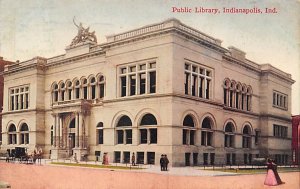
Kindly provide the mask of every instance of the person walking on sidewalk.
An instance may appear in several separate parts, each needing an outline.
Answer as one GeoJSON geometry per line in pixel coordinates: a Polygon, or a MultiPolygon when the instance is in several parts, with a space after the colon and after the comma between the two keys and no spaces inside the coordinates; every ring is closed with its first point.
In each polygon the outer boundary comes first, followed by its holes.
{"type": "Polygon", "coordinates": [[[168,171],[168,167],[169,161],[166,154],[164,156],[164,162],[165,166],[164,167],[164,171],[168,171]]]}
{"type": "Polygon", "coordinates": [[[137,165],[135,163],[135,153],[133,152],[131,160],[132,162],[132,166],[133,166],[137,165]]]}
{"type": "Polygon", "coordinates": [[[162,153],[160,160],[161,171],[164,171],[165,163],[164,155],[162,153]]]}

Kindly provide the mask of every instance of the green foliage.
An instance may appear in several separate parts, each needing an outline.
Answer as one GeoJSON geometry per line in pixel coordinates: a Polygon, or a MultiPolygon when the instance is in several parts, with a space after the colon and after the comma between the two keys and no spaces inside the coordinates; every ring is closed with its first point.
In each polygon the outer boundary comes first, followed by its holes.
{"type": "Polygon", "coordinates": [[[141,169],[143,168],[133,167],[119,166],[107,165],[103,165],[91,164],[87,164],[71,163],[56,162],[52,162],[50,163],[56,165],[73,166],[79,167],[96,168],[113,169],[130,170],[136,170],[141,169]]]}

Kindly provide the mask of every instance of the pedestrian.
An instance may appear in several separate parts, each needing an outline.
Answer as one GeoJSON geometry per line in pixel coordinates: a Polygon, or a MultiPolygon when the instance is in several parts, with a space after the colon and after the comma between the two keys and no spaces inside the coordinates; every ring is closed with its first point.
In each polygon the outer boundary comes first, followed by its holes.
{"type": "Polygon", "coordinates": [[[133,152],[131,160],[132,162],[132,166],[135,166],[135,153],[133,152]]]}
{"type": "Polygon", "coordinates": [[[265,179],[264,184],[270,186],[274,186],[278,185],[283,184],[283,183],[280,178],[277,171],[277,165],[270,159],[268,159],[267,162],[267,174],[265,179]]]}
{"type": "Polygon", "coordinates": [[[162,153],[160,160],[161,171],[164,171],[165,163],[164,155],[162,153]]]}
{"type": "Polygon", "coordinates": [[[168,171],[168,167],[169,161],[166,154],[165,153],[164,159],[165,163],[164,161],[165,166],[164,170],[167,171],[168,171]]]}

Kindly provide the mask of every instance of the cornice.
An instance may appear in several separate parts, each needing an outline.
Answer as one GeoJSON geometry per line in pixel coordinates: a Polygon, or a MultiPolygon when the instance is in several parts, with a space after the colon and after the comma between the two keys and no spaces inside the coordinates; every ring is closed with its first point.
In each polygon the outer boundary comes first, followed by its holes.
{"type": "Polygon", "coordinates": [[[0,115],[6,116],[4,115],[19,114],[23,114],[35,112],[38,113],[43,113],[46,111],[43,109],[37,108],[39,109],[28,109],[24,110],[8,111],[0,113],[0,115]]]}
{"type": "Polygon", "coordinates": [[[46,65],[46,69],[50,69],[48,68],[59,66],[63,64],[67,65],[68,64],[74,63],[80,61],[81,61],[94,57],[104,54],[106,54],[104,53],[106,52],[101,49],[97,50],[99,51],[94,51],[84,54],[72,57],[59,60],[51,62],[52,63],[47,63],[46,65]]]}
{"type": "Polygon", "coordinates": [[[45,66],[37,63],[35,63],[31,64],[22,66],[18,66],[14,68],[10,69],[6,71],[4,71],[0,74],[3,74],[3,76],[13,75],[14,74],[18,74],[24,72],[28,70],[40,70],[45,71],[45,66]]]}
{"type": "Polygon", "coordinates": [[[292,120],[292,118],[290,117],[281,116],[277,115],[269,114],[260,114],[260,117],[263,118],[273,118],[283,120],[289,122],[293,121],[292,120]]]}
{"type": "Polygon", "coordinates": [[[280,75],[272,70],[262,70],[261,73],[261,77],[266,76],[270,75],[269,74],[277,78],[278,79],[286,81],[291,85],[296,82],[294,81],[296,80],[294,80],[290,78],[285,77],[281,75],[280,75]]]}
{"type": "Polygon", "coordinates": [[[233,63],[243,67],[252,71],[258,74],[259,75],[261,74],[261,70],[259,68],[255,68],[255,67],[248,64],[247,63],[234,58],[228,55],[224,54],[223,57],[224,60],[230,63],[233,63]]]}

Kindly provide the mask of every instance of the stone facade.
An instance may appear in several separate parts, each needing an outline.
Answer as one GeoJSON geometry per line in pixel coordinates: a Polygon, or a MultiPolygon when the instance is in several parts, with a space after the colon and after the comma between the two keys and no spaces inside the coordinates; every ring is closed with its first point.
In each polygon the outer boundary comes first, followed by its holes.
{"type": "Polygon", "coordinates": [[[138,163],[159,163],[160,154],[167,154],[172,166],[180,166],[202,164],[236,164],[251,163],[253,158],[280,155],[286,161],[291,161],[291,86],[294,82],[289,74],[283,72],[268,64],[260,65],[245,58],[246,53],[234,47],[225,48],[221,46],[221,41],[188,26],[175,19],[170,19],[163,22],[147,26],[127,32],[107,37],[107,42],[98,45],[94,40],[86,40],[81,36],[81,41],[66,48],[66,53],[49,59],[36,57],[31,60],[7,66],[4,72],[5,87],[4,92],[4,105],[2,133],[3,139],[2,149],[11,149],[17,146],[22,146],[32,150],[37,146],[43,148],[45,158],[68,158],[76,153],[77,159],[101,160],[106,151],[110,162],[129,162],[134,152],[138,163]]]}
{"type": "Polygon", "coordinates": [[[292,144],[293,162],[294,164],[298,164],[299,166],[300,158],[300,115],[295,115],[293,116],[292,117],[292,144]]]}

